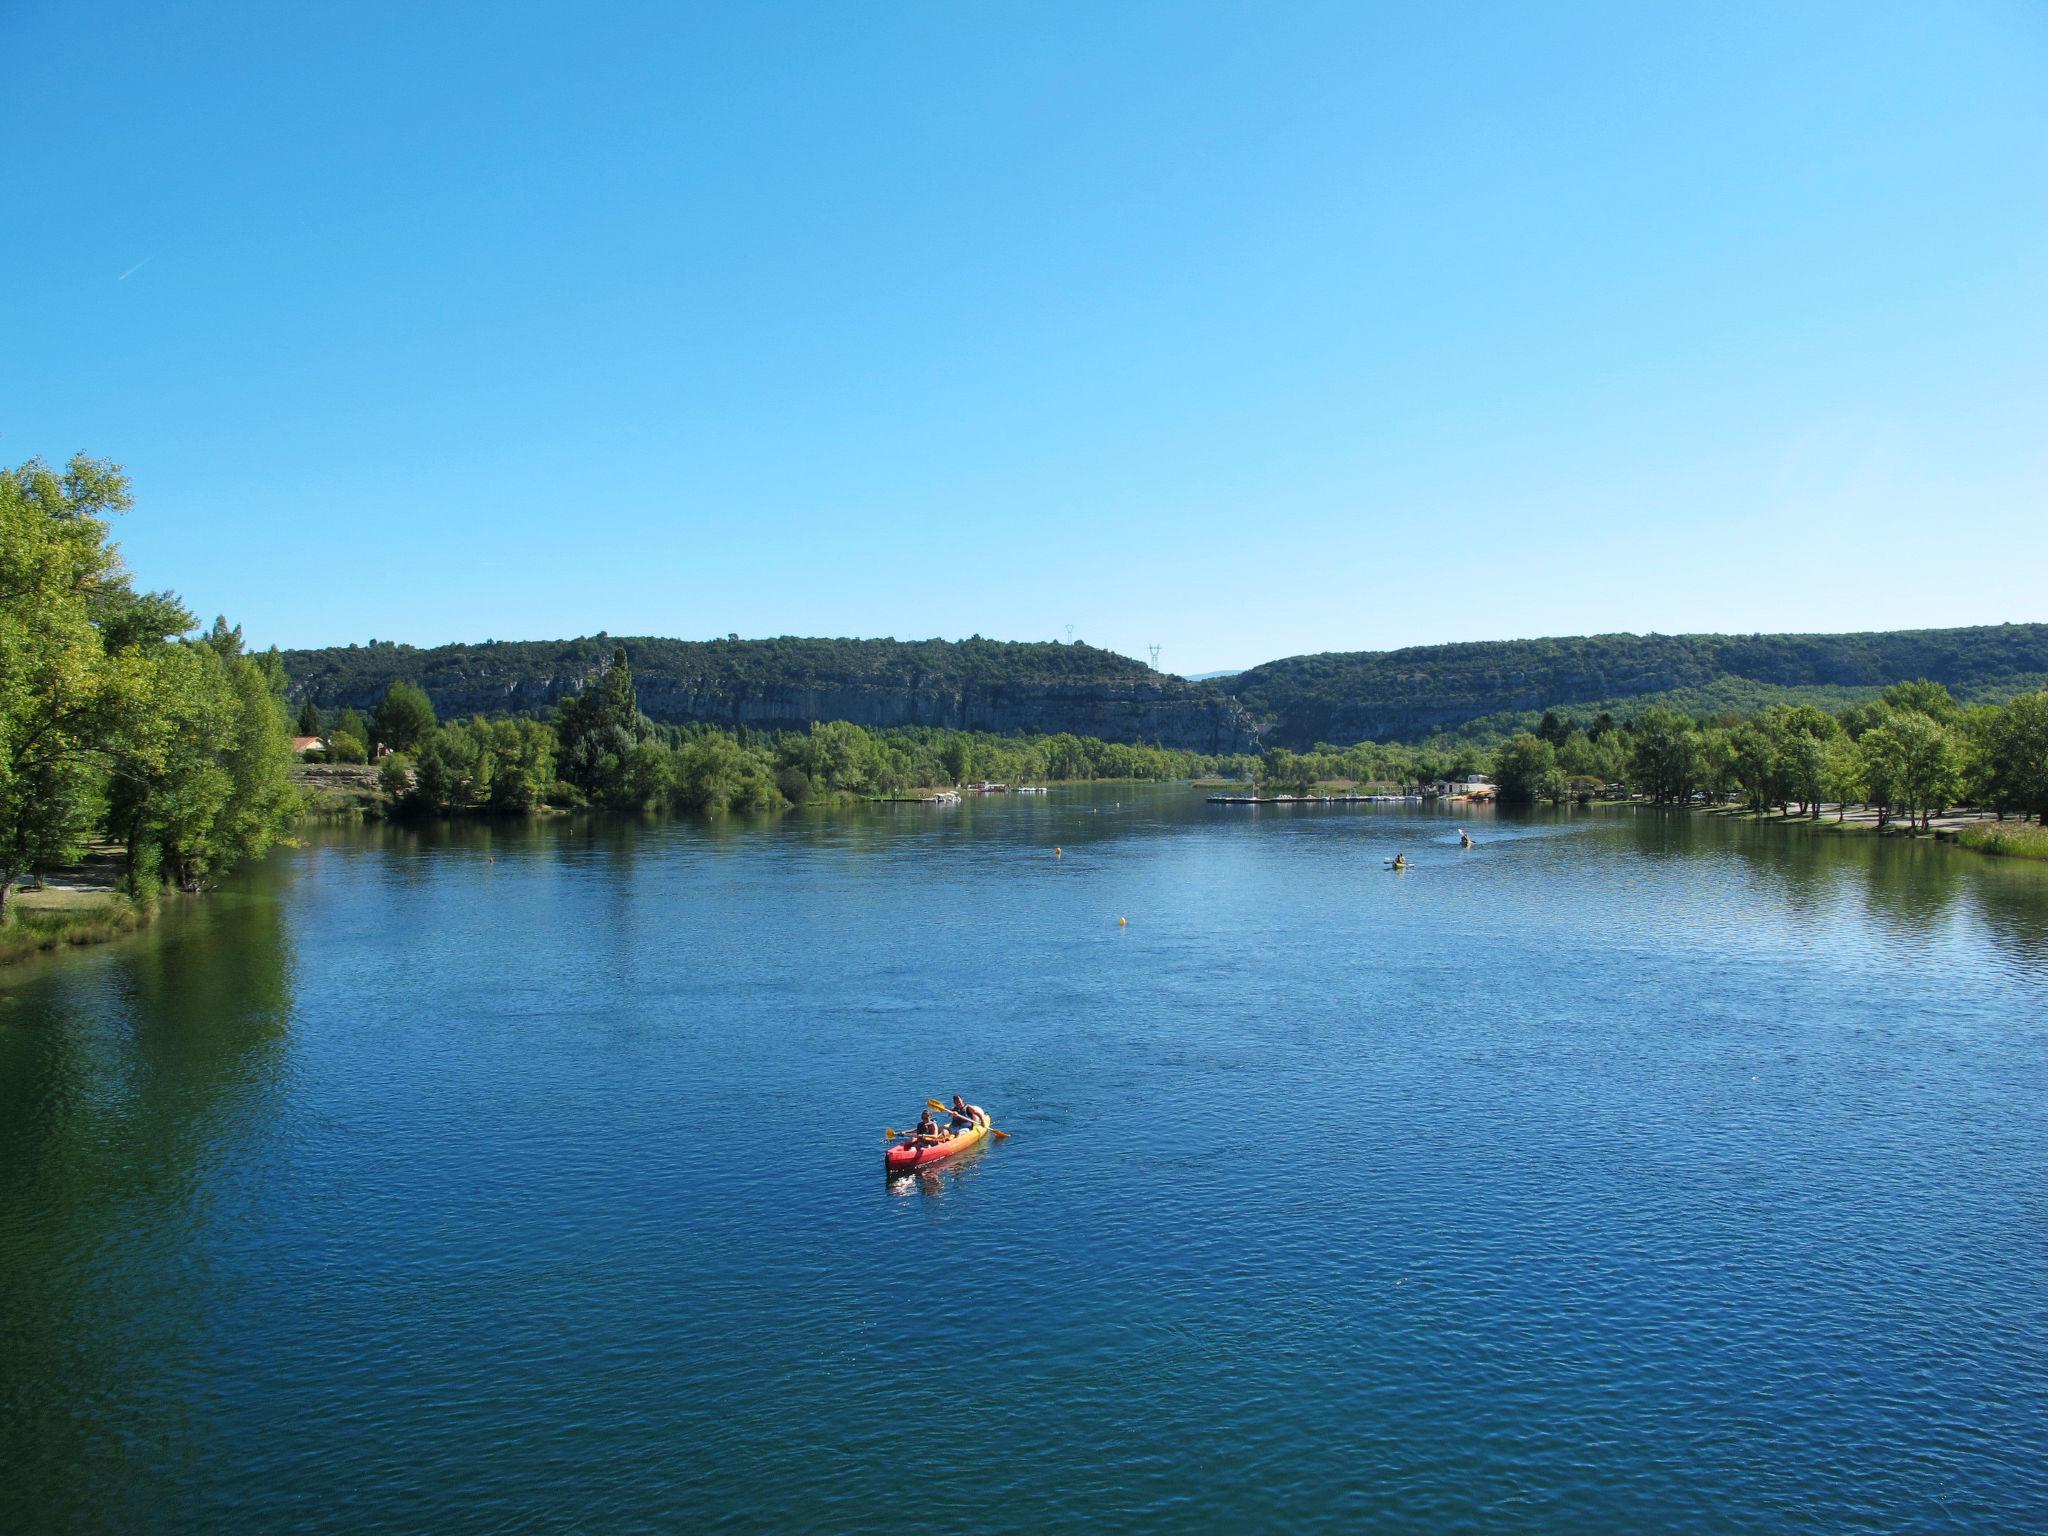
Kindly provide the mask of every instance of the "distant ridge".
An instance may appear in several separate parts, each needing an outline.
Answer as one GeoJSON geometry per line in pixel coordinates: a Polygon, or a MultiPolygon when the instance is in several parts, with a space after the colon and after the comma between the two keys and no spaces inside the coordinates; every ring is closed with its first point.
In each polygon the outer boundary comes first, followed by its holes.
{"type": "Polygon", "coordinates": [[[1617,634],[1439,645],[1388,651],[1305,655],[1265,663],[1215,685],[1240,700],[1259,723],[1266,743],[1304,749],[1319,742],[1412,741],[1440,734],[1485,739],[1508,734],[1550,708],[1632,715],[1653,703],[1667,703],[1693,714],[1752,709],[1783,699],[1839,706],[1874,695],[1895,681],[1924,677],[1943,683],[1964,700],[1999,699],[2048,683],[2048,623],[1838,634],[1666,635],[1617,634]]]}
{"type": "Polygon", "coordinates": [[[1191,680],[1155,671],[1138,660],[1082,643],[798,638],[702,641],[610,636],[417,648],[388,643],[284,652],[292,699],[368,709],[399,679],[425,687],[441,715],[544,713],[588,681],[620,645],[633,663],[642,707],[657,721],[787,729],[839,718],[873,728],[918,725],[1018,734],[1065,733],[1215,753],[1448,737],[1485,743],[1529,726],[1546,708],[1629,718],[1655,703],[1706,716],[1791,700],[1840,708],[1904,679],[1931,677],[1967,701],[1998,699],[2048,684],[2048,623],[1823,635],[1607,635],[1484,642],[1298,656],[1191,680]]]}
{"type": "Polygon", "coordinates": [[[1153,670],[1139,661],[1081,643],[807,638],[701,641],[600,635],[569,640],[445,645],[424,649],[389,643],[284,652],[293,702],[310,699],[324,708],[370,708],[399,679],[424,687],[442,718],[472,714],[543,713],[588,682],[620,646],[633,667],[641,708],[656,721],[785,730],[841,719],[868,727],[929,726],[1010,734],[1071,734],[1212,753],[1253,750],[1256,736],[1242,707],[1218,690],[1153,670]]]}

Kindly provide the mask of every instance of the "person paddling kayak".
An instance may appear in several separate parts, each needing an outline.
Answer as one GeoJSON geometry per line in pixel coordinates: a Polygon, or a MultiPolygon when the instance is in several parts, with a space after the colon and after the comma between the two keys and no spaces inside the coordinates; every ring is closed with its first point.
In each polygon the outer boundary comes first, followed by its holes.
{"type": "Polygon", "coordinates": [[[957,1093],[952,1096],[952,1106],[949,1112],[949,1131],[956,1133],[970,1129],[984,1114],[978,1107],[967,1103],[962,1096],[957,1093]]]}
{"type": "Polygon", "coordinates": [[[1461,848],[1469,849],[1475,845],[1470,837],[1468,832],[1461,828],[1460,830],[1461,848]]]}
{"type": "Polygon", "coordinates": [[[926,1108],[911,1134],[910,1145],[914,1147],[932,1146],[942,1139],[930,1109],[926,1108]]]}

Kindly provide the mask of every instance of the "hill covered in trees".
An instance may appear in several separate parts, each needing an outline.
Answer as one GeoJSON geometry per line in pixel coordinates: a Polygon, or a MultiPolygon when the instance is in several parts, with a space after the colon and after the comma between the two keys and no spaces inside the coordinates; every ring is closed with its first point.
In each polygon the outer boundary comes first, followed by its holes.
{"type": "Polygon", "coordinates": [[[1142,663],[1086,644],[1003,642],[974,638],[961,642],[784,638],[698,642],[660,638],[599,636],[574,640],[453,645],[424,649],[388,643],[283,652],[292,701],[331,710],[373,708],[395,681],[424,688],[440,716],[545,714],[597,677],[618,646],[629,656],[641,710],[654,722],[799,731],[813,722],[845,721],[869,729],[928,727],[1006,735],[1072,735],[1216,754],[1248,750],[1256,741],[1249,718],[1236,702],[1217,690],[1152,670],[1142,663]]]}
{"type": "Polygon", "coordinates": [[[545,715],[597,677],[617,646],[628,652],[644,712],[656,723],[799,731],[813,722],[845,721],[873,730],[915,727],[1005,735],[1072,735],[1219,755],[1277,747],[1436,740],[1491,745],[1533,726],[1546,709],[1628,719],[1656,706],[1697,717],[1753,713],[1777,704],[1806,704],[1837,711],[1869,700],[1902,678],[1941,682],[1964,702],[2005,699],[2048,682],[2048,624],[1826,635],[1607,635],[1456,644],[1286,658],[1213,680],[1191,681],[1153,671],[1140,662],[1084,643],[783,638],[700,642],[648,637],[466,644],[421,649],[387,642],[282,653],[294,706],[309,701],[327,711],[374,708],[394,681],[420,686],[442,716],[545,715]]]}
{"type": "Polygon", "coordinates": [[[1688,714],[1751,713],[1774,704],[1813,704],[1834,710],[1871,699],[1899,679],[1924,678],[1944,684],[1964,701],[2003,699],[2048,682],[2048,624],[1824,635],[1607,635],[1442,645],[1381,652],[1323,653],[1269,662],[1217,683],[1253,715],[1267,744],[1303,750],[1318,743],[1396,742],[1446,737],[1491,743],[1526,728],[1546,709],[1572,709],[1627,718],[1659,705],[1688,714]]]}

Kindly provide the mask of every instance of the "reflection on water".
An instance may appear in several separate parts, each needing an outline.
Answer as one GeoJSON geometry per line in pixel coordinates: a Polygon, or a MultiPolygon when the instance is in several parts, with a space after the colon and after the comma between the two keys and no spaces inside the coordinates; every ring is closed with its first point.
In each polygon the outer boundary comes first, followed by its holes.
{"type": "Polygon", "coordinates": [[[40,966],[0,1004],[0,1291],[0,1397],[10,1481],[37,1496],[10,1529],[144,1529],[163,1480],[189,1474],[205,1414],[188,1390],[210,1365],[205,1316],[216,1280],[212,1244],[232,1240],[246,1171],[262,1163],[287,1069],[292,974],[284,926],[292,877],[282,868],[261,895],[226,893],[195,911],[174,900],[159,933],[109,954],[87,954],[40,966]],[[130,1447],[152,1448],[140,1479],[130,1447]]]}
{"type": "Polygon", "coordinates": [[[1188,792],[1115,789],[696,823],[572,821],[358,829],[324,834],[134,940],[0,975],[0,1530],[895,1529],[909,1508],[968,1509],[1002,1529],[2048,1530],[2048,1321],[2040,1308],[2048,871],[1931,846],[1646,811],[1525,816],[1394,809],[1209,807],[1188,792]],[[944,1088],[989,1105],[1012,1136],[874,1193],[876,1134],[905,1104],[944,1088]],[[904,1424],[970,1362],[973,1414],[905,1459],[904,1424]]]}

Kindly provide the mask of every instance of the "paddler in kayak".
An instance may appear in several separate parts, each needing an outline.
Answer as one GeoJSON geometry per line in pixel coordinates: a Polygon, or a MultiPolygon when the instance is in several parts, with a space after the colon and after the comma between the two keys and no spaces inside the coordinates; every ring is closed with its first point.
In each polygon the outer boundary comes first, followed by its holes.
{"type": "Polygon", "coordinates": [[[908,1144],[913,1147],[924,1147],[934,1145],[943,1139],[933,1118],[931,1110],[927,1107],[913,1130],[908,1144]]]}
{"type": "Polygon", "coordinates": [[[952,1096],[952,1106],[949,1112],[949,1133],[958,1134],[972,1128],[977,1121],[983,1117],[983,1113],[978,1107],[967,1103],[962,1096],[957,1093],[952,1096]]]}

